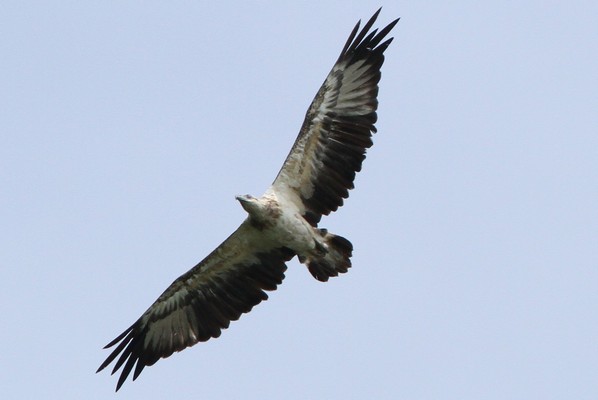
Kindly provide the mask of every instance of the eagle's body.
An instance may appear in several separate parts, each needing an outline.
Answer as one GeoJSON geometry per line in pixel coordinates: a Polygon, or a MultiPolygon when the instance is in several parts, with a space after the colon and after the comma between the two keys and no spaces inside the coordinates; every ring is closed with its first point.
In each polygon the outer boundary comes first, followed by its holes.
{"type": "Polygon", "coordinates": [[[274,193],[268,193],[259,198],[255,198],[249,195],[237,197],[243,207],[249,214],[247,219],[244,223],[250,225],[255,231],[252,236],[259,237],[261,241],[274,246],[283,245],[299,255],[304,256],[312,252],[316,248],[317,237],[316,230],[301,216],[297,207],[282,196],[278,196],[274,193]]]}
{"type": "Polygon", "coordinates": [[[330,276],[337,276],[339,272],[346,272],[351,265],[350,258],[352,247],[351,243],[342,237],[331,234],[323,229],[318,229],[311,225],[301,214],[295,203],[280,193],[270,190],[260,198],[255,198],[249,195],[236,197],[249,215],[241,227],[253,231],[246,236],[258,238],[261,245],[278,248],[285,248],[296,254],[301,262],[307,264],[310,271],[315,278],[321,281],[327,281],[330,276]],[[243,227],[243,225],[249,225],[248,229],[243,227]]]}
{"type": "Polygon", "coordinates": [[[359,24],[354,28],[339,57],[308,110],[299,134],[277,177],[262,197],[256,198],[248,195],[236,197],[249,215],[235,232],[203,260],[172,283],[136,322],[105,347],[117,346],[100,367],[98,372],[117,359],[112,374],[123,367],[117,386],[117,391],[132,371],[134,381],[145,367],[199,342],[218,337],[229,324],[267,298],[265,291],[274,290],[283,280],[287,262],[296,255],[318,281],[324,281],[348,270],[353,247],[347,239],[318,228],[319,220],[342,205],[365,158],[366,149],[372,145],[371,137],[375,130],[378,84],[385,51],[393,38],[382,41],[398,20],[392,22],[380,31],[370,30],[378,15],[379,9],[358,33],[359,24]]]}

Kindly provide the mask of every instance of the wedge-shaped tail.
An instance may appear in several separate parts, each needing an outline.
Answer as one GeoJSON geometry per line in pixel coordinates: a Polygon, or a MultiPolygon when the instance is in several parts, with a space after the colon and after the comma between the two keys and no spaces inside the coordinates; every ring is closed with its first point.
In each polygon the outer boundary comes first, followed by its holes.
{"type": "Polygon", "coordinates": [[[350,241],[343,237],[332,234],[323,229],[319,229],[324,239],[324,248],[321,253],[322,257],[310,257],[305,261],[311,274],[319,281],[326,282],[331,277],[339,276],[337,274],[347,272],[351,265],[351,259],[353,247],[350,241]]]}

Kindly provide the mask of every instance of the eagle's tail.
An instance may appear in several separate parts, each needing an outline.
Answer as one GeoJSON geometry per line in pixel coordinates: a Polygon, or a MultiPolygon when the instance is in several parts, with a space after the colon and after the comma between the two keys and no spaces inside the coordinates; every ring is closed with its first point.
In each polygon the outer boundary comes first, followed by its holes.
{"type": "Polygon", "coordinates": [[[351,262],[350,258],[352,254],[353,247],[350,241],[340,236],[335,235],[328,232],[324,229],[319,229],[324,244],[321,253],[316,256],[311,256],[307,258],[306,263],[311,274],[319,281],[326,282],[331,276],[338,276],[339,273],[346,273],[351,266],[351,262]]]}

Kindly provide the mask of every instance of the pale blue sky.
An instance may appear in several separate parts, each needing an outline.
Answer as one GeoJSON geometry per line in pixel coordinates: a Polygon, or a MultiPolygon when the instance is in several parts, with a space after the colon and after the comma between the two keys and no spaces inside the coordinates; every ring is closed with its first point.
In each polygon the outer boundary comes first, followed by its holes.
{"type": "Polygon", "coordinates": [[[4,3],[0,8],[0,286],[0,398],[103,399],[201,398],[206,399],[596,399],[598,395],[598,37],[596,1],[451,2],[244,2],[23,2],[4,3]],[[378,27],[401,15],[380,81],[378,134],[347,204],[321,225],[350,239],[355,247],[352,270],[323,285],[294,260],[280,289],[216,339],[160,361],[114,395],[115,377],[93,373],[108,353],[100,348],[136,320],[168,284],[218,245],[246,216],[233,196],[246,193],[261,194],[273,180],[299,129],[304,113],[358,18],[367,19],[382,4],[378,27]]]}

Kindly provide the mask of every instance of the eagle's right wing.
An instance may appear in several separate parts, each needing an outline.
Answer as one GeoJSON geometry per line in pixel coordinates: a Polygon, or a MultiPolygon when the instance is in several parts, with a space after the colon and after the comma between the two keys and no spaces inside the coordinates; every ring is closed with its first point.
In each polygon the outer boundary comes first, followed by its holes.
{"type": "Polygon", "coordinates": [[[220,336],[221,330],[227,328],[230,322],[238,319],[242,313],[247,313],[256,305],[269,297],[263,290],[274,290],[282,282],[286,268],[285,263],[295,255],[290,249],[266,242],[256,230],[246,221],[227,239],[216,249],[196,266],[173,282],[165,291],[137,321],[104,348],[118,345],[101,365],[97,372],[102,370],[119,357],[112,371],[112,375],[124,365],[117,384],[116,391],[120,388],[134,367],[133,381],[137,378],[145,366],[150,366],[160,359],[168,357],[176,351],[180,351],[199,342],[220,336]]]}

